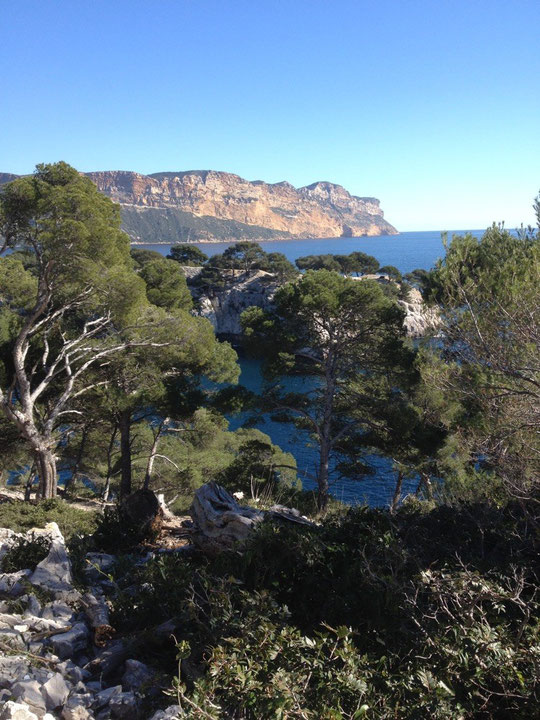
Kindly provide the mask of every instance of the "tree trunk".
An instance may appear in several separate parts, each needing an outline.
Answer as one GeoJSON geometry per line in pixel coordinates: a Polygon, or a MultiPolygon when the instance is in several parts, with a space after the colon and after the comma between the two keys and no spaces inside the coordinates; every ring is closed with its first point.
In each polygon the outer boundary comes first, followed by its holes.
{"type": "Polygon", "coordinates": [[[390,507],[390,512],[393,514],[396,510],[398,506],[401,496],[404,475],[402,471],[399,471],[398,474],[394,493],[390,507]]]}
{"type": "Polygon", "coordinates": [[[57,476],[55,456],[49,447],[42,446],[35,450],[35,463],[39,480],[39,487],[38,494],[41,499],[47,499],[56,497],[57,493],[57,476]]]}
{"type": "Polygon", "coordinates": [[[82,461],[83,456],[88,435],[88,427],[83,428],[79,447],[71,475],[66,480],[64,486],[64,497],[67,498],[68,493],[72,485],[74,486],[78,478],[79,469],[82,461]]]}
{"type": "Polygon", "coordinates": [[[153,470],[154,463],[158,447],[162,434],[164,428],[170,419],[166,417],[160,424],[157,430],[154,434],[154,440],[148,460],[143,488],[145,489],[149,489],[153,470]]]}
{"type": "Polygon", "coordinates": [[[30,469],[25,485],[24,501],[29,501],[31,498],[31,494],[33,486],[35,473],[35,463],[33,463],[30,468],[30,469]]]}
{"type": "Polygon", "coordinates": [[[118,430],[118,426],[119,425],[115,424],[111,435],[107,451],[107,473],[105,486],[102,493],[102,498],[104,501],[108,501],[110,493],[110,489],[112,476],[112,456],[118,430]]]}
{"type": "Polygon", "coordinates": [[[131,410],[123,410],[118,417],[118,423],[120,435],[120,449],[121,455],[120,459],[121,467],[120,496],[120,500],[131,493],[132,489],[131,456],[131,410]]]}
{"type": "Polygon", "coordinates": [[[319,470],[317,476],[318,490],[317,503],[320,510],[324,511],[326,508],[328,503],[329,483],[329,444],[324,440],[322,440],[320,446],[320,455],[319,470]]]}

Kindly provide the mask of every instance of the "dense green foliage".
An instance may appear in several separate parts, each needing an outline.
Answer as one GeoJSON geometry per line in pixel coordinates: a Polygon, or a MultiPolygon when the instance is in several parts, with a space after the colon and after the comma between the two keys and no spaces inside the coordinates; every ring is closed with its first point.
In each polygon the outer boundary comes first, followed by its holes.
{"type": "Polygon", "coordinates": [[[29,538],[21,538],[10,548],[0,561],[0,571],[7,573],[11,573],[26,569],[34,570],[37,565],[48,555],[51,543],[50,540],[42,536],[35,535],[29,538]]]}
{"type": "Polygon", "coordinates": [[[197,247],[189,244],[175,244],[170,249],[170,253],[167,257],[178,262],[182,265],[189,266],[198,266],[202,265],[208,260],[208,256],[197,247]]]}
{"type": "Polygon", "coordinates": [[[461,423],[452,425],[454,444],[472,465],[476,462],[501,481],[506,493],[521,499],[538,499],[540,472],[540,454],[538,446],[538,429],[540,421],[540,339],[538,313],[540,306],[540,235],[532,230],[517,237],[494,224],[479,241],[471,235],[455,237],[447,248],[447,253],[430,277],[430,295],[441,307],[442,321],[441,342],[424,368],[425,382],[440,390],[447,406],[453,402],[462,405],[461,423]]]}
{"type": "Polygon", "coordinates": [[[280,285],[296,278],[298,274],[294,266],[282,253],[266,253],[258,243],[243,241],[230,246],[221,254],[217,254],[207,259],[203,266],[201,274],[196,278],[196,284],[209,288],[222,288],[242,277],[246,277],[251,273],[261,270],[271,275],[280,285]]]}
{"type": "Polygon", "coordinates": [[[319,464],[315,478],[318,486],[321,508],[327,503],[332,461],[340,460],[344,453],[355,461],[339,465],[337,469],[353,476],[363,476],[366,468],[361,458],[362,437],[372,418],[368,408],[371,398],[380,394],[380,383],[383,378],[396,385],[399,374],[412,365],[411,353],[403,343],[403,315],[396,303],[385,295],[377,283],[370,281],[358,282],[327,270],[308,270],[300,279],[281,288],[275,296],[275,309],[266,312],[259,308],[249,308],[242,316],[247,349],[263,358],[266,376],[273,381],[264,393],[262,407],[274,409],[276,419],[291,423],[310,432],[319,449],[319,464]],[[280,384],[287,373],[313,378],[311,385],[294,392],[288,391],[280,384]]]}
{"type": "MultiPolygon", "coordinates": [[[[93,183],[65,163],[38,167],[35,174],[5,185],[0,195],[0,230],[6,247],[22,246],[22,250],[0,260],[0,401],[5,417],[26,441],[31,462],[29,472],[40,477],[39,494],[52,498],[57,492],[59,454],[77,477],[88,466],[87,457],[107,459],[105,496],[109,493],[114,473],[110,454],[120,445],[120,493],[131,492],[131,425],[162,413],[173,422],[188,419],[207,398],[202,388],[204,376],[216,382],[236,382],[239,372],[232,347],[217,341],[209,321],[191,314],[191,297],[183,274],[177,262],[140,251],[130,258],[127,236],[119,230],[119,208],[98,193],[93,183]]],[[[28,462],[10,440],[2,450],[2,464],[28,462]]],[[[151,460],[155,443],[149,443],[146,484],[151,483],[151,460]]]]}
{"type": "MultiPolygon", "coordinates": [[[[120,589],[115,601],[115,624],[132,634],[175,616],[181,669],[178,690],[185,717],[306,718],[390,718],[531,718],[538,703],[538,601],[534,594],[539,574],[533,563],[539,542],[518,505],[501,511],[481,504],[423,510],[405,507],[392,517],[387,512],[361,508],[313,529],[263,526],[244,554],[224,555],[212,561],[167,556],[115,578],[120,589]],[[141,590],[134,608],[129,589],[135,581],[141,590]]],[[[149,632],[145,658],[173,666],[174,648],[154,647],[149,632]]]]}
{"type": "Polygon", "coordinates": [[[336,271],[346,275],[362,275],[375,273],[379,272],[384,273],[383,269],[379,270],[379,263],[375,257],[359,251],[356,251],[346,255],[325,254],[319,255],[313,255],[301,257],[296,260],[297,267],[302,270],[316,270],[323,269],[336,271]]]}

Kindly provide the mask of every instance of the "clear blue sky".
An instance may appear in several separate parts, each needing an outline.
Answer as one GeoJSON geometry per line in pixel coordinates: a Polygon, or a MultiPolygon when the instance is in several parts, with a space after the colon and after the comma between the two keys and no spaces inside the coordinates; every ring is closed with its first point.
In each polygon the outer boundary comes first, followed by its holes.
{"type": "Polygon", "coordinates": [[[298,187],[321,179],[339,183],[355,194],[379,196],[387,218],[401,230],[481,228],[503,219],[509,227],[534,221],[531,204],[540,186],[540,0],[3,0],[0,4],[1,60],[0,172],[28,173],[38,163],[64,159],[82,171],[122,169],[147,173],[170,170],[207,169],[230,171],[252,180],[289,181],[298,187]]]}

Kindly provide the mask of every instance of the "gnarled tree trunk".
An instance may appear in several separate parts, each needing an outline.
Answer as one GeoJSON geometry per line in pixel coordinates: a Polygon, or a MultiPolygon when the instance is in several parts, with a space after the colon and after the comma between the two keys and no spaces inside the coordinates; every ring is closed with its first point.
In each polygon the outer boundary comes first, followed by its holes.
{"type": "Polygon", "coordinates": [[[57,474],[55,457],[49,446],[44,445],[36,449],[34,453],[36,467],[39,480],[39,487],[38,494],[41,499],[46,499],[55,497],[57,493],[57,482],[58,478],[57,474]]]}

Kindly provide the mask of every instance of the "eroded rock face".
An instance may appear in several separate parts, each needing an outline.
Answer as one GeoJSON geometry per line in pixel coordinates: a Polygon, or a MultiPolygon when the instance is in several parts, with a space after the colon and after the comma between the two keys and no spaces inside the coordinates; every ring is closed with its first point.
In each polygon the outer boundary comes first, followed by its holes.
{"type": "Polygon", "coordinates": [[[228,335],[242,335],[240,316],[248,307],[255,306],[260,307],[266,310],[270,309],[275,293],[279,287],[272,275],[264,271],[257,271],[247,275],[242,276],[228,287],[215,291],[207,291],[200,294],[194,293],[198,303],[198,314],[210,320],[217,334],[228,335]]]}
{"type": "MultiPolygon", "coordinates": [[[[223,288],[212,290],[199,290],[195,284],[190,287],[196,303],[197,313],[211,322],[217,335],[240,336],[242,332],[240,316],[248,307],[255,306],[267,311],[272,308],[274,296],[280,285],[273,276],[264,271],[255,271],[250,274],[239,276],[238,280],[223,288]]],[[[405,312],[404,324],[408,337],[420,338],[439,324],[439,317],[437,310],[426,306],[419,291],[413,287],[409,292],[407,300],[399,300],[398,302],[405,312]]],[[[191,268],[193,279],[201,268],[191,268]]],[[[373,275],[365,278],[378,280],[378,276],[373,275]]]]}
{"type": "MultiPolygon", "coordinates": [[[[188,213],[189,217],[176,216],[191,232],[190,240],[231,239],[231,229],[227,221],[258,229],[251,239],[258,239],[284,236],[297,237],[349,237],[367,235],[396,234],[396,229],[386,221],[377,198],[353,196],[341,186],[326,182],[319,182],[298,189],[286,182],[271,184],[260,181],[250,182],[234,174],[212,171],[194,171],[171,173],[158,173],[148,176],[133,172],[107,171],[88,174],[100,191],[122,205],[129,215],[128,232],[136,236],[137,213],[161,211],[163,219],[172,217],[171,212],[188,213]],[[203,222],[211,218],[226,222],[218,223],[203,222]]],[[[148,217],[139,219],[140,232],[137,240],[156,243],[156,238],[144,237],[144,229],[148,230],[148,217]]],[[[235,229],[238,238],[244,229],[238,225],[235,229]]],[[[170,222],[163,225],[163,231],[172,227],[170,222]]],[[[151,223],[159,226],[159,219],[152,218],[151,223]]],[[[171,237],[163,237],[163,241],[176,241],[171,237]]],[[[249,239],[246,229],[245,239],[249,239]]]]}
{"type": "Polygon", "coordinates": [[[434,329],[439,325],[440,319],[438,311],[434,308],[428,307],[423,301],[421,293],[415,288],[410,288],[407,299],[398,301],[405,311],[404,326],[409,337],[418,338],[423,336],[428,332],[434,329]]]}

